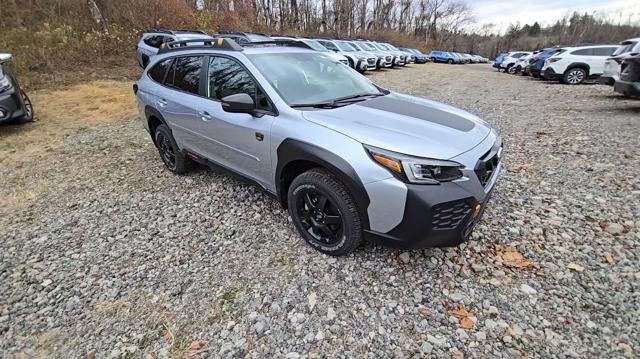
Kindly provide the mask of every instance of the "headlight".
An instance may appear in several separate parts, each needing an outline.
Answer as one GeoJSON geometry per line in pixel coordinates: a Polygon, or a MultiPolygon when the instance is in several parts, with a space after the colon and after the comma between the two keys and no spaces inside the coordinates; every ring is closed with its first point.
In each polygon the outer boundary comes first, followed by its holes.
{"type": "Polygon", "coordinates": [[[2,77],[0,77],[0,92],[1,92],[11,87],[11,83],[6,75],[2,77]]]}
{"type": "Polygon", "coordinates": [[[375,162],[388,169],[395,175],[410,183],[423,184],[438,184],[442,182],[449,182],[463,177],[461,170],[464,166],[456,162],[452,161],[413,157],[369,146],[365,146],[365,148],[375,162]]]}

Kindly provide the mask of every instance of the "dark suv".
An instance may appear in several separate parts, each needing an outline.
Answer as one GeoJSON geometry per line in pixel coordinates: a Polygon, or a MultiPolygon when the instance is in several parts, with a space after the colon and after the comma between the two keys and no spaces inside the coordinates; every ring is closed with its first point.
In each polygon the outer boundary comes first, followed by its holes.
{"type": "Polygon", "coordinates": [[[33,121],[34,116],[33,107],[29,98],[25,92],[20,86],[15,76],[6,64],[11,58],[11,54],[4,54],[0,53],[0,122],[15,120],[25,122],[33,121]]]}

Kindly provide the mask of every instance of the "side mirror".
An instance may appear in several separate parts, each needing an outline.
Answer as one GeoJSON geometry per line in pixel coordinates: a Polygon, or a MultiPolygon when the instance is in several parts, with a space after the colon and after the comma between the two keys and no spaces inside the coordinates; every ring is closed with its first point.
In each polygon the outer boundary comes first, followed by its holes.
{"type": "Polygon", "coordinates": [[[244,113],[253,114],[255,108],[255,104],[252,98],[248,94],[244,93],[237,94],[231,95],[224,97],[221,101],[222,107],[225,112],[236,113],[244,113]]]}
{"type": "Polygon", "coordinates": [[[12,58],[11,54],[4,53],[0,53],[0,63],[6,62],[12,58]]]}

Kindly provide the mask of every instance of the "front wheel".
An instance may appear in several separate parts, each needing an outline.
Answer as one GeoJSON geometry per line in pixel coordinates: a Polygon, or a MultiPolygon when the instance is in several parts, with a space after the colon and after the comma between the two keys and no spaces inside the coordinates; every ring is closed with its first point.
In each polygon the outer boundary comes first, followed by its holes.
{"type": "Polygon", "coordinates": [[[450,59],[446,62],[449,64],[453,64],[454,61],[451,59],[450,59]]]}
{"type": "Polygon", "coordinates": [[[32,103],[25,91],[21,90],[21,94],[24,107],[24,111],[25,113],[23,116],[20,120],[22,122],[30,122],[34,120],[34,111],[32,103]]]}
{"type": "Polygon", "coordinates": [[[289,212],[296,227],[306,242],[315,249],[328,255],[335,256],[347,255],[355,250],[362,241],[362,226],[360,216],[355,202],[345,186],[332,173],[320,168],[315,168],[301,174],[292,181],[288,191],[288,206],[289,212]]]}
{"type": "Polygon", "coordinates": [[[587,74],[585,70],[581,68],[572,68],[565,72],[563,76],[563,83],[571,85],[577,85],[583,83],[587,76],[587,74]]]}

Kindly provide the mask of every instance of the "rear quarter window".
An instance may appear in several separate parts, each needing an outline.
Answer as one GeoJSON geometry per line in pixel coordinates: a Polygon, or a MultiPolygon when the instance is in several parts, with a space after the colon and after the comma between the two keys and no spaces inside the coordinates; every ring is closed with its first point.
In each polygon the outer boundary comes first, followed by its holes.
{"type": "Polygon", "coordinates": [[[571,52],[572,55],[585,56],[592,56],[593,54],[593,48],[584,48],[586,49],[582,49],[576,50],[571,52]]]}
{"type": "Polygon", "coordinates": [[[166,73],[170,66],[172,61],[172,59],[166,59],[162,61],[161,61],[155,65],[148,71],[148,75],[155,81],[159,83],[163,83],[165,78],[166,73]]]}
{"type": "Polygon", "coordinates": [[[593,50],[593,54],[596,56],[609,56],[613,55],[616,50],[619,48],[617,47],[603,47],[599,48],[594,48],[593,50]]]}

